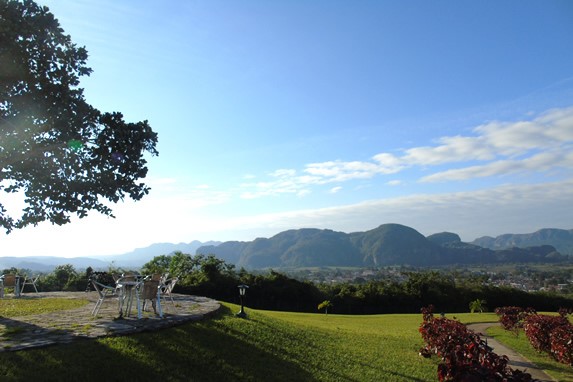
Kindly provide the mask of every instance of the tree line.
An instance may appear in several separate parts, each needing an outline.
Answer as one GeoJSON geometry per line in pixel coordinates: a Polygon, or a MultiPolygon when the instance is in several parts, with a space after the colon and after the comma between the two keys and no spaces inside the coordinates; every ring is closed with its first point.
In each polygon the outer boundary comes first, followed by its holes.
{"type": "MultiPolygon", "coordinates": [[[[480,301],[478,311],[492,311],[496,308],[509,305],[530,306],[539,311],[556,311],[562,308],[573,308],[573,296],[546,292],[526,292],[514,288],[486,285],[483,280],[472,278],[458,279],[453,276],[434,271],[405,271],[405,281],[387,280],[373,280],[363,283],[346,282],[331,284],[297,280],[274,270],[263,273],[255,273],[242,269],[238,270],[232,265],[212,255],[191,255],[178,252],[171,255],[156,256],[139,270],[142,274],[167,273],[180,278],[174,292],[179,293],[198,295],[239,304],[238,284],[247,284],[249,288],[244,300],[246,306],[257,309],[304,312],[317,312],[319,303],[329,301],[329,313],[341,314],[419,313],[421,308],[432,304],[438,312],[465,312],[476,309],[476,301],[480,301]]],[[[40,278],[37,285],[42,291],[63,290],[86,290],[92,269],[88,268],[85,272],[77,272],[71,264],[59,266],[51,273],[40,278]]],[[[128,270],[110,267],[109,272],[121,273],[128,270]]],[[[17,273],[17,269],[8,269],[3,273],[17,273]]]]}

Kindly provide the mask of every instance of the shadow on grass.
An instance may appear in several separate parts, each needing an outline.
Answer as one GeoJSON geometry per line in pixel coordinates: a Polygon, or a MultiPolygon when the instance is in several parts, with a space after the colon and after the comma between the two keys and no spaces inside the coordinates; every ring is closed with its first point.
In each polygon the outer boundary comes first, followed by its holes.
{"type": "Polygon", "coordinates": [[[305,331],[301,332],[299,328],[287,325],[283,326],[270,324],[263,319],[251,318],[251,320],[273,334],[275,341],[268,346],[276,352],[282,351],[289,354],[289,347],[283,346],[285,342],[291,341],[304,342],[310,354],[299,354],[291,350],[289,355],[289,359],[297,359],[298,363],[309,365],[309,369],[318,370],[322,380],[345,381],[354,382],[376,378],[381,381],[403,381],[424,382],[425,380],[408,375],[392,369],[378,365],[374,366],[358,356],[347,352],[342,354],[337,350],[332,351],[333,344],[336,340],[318,329],[311,332],[305,331]],[[349,369],[358,364],[361,371],[366,372],[357,379],[349,369]],[[332,349],[330,351],[324,350],[327,346],[332,349]],[[332,368],[328,365],[337,365],[332,368]]]}
{"type": "Polygon", "coordinates": [[[18,350],[19,346],[30,337],[36,340],[39,338],[44,340],[47,345],[50,344],[50,338],[58,338],[58,340],[67,341],[66,337],[68,337],[70,341],[73,337],[73,333],[68,330],[53,328],[45,328],[31,323],[0,316],[0,324],[3,328],[0,332],[0,336],[2,339],[4,350],[18,350]]]}
{"type": "Polygon", "coordinates": [[[0,380],[5,381],[36,380],[47,381],[129,381],[133,380],[192,381],[223,381],[228,380],[251,381],[316,381],[315,377],[297,365],[249,342],[245,334],[240,331],[242,326],[251,324],[232,317],[231,311],[223,305],[219,311],[212,319],[185,324],[177,327],[152,332],[92,340],[77,341],[67,344],[23,351],[0,353],[0,380]]]}

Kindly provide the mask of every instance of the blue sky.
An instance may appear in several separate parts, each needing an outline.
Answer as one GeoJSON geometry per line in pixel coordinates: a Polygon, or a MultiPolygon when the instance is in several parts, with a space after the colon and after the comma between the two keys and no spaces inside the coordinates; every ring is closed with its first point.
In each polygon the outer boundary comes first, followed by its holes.
{"type": "Polygon", "coordinates": [[[38,0],[52,11],[76,44],[87,47],[93,74],[81,81],[87,100],[102,111],[122,111],[128,121],[148,120],[159,136],[159,156],[148,159],[151,194],[137,204],[129,201],[115,206],[116,220],[94,214],[63,227],[42,224],[6,235],[0,243],[2,255],[96,256],[122,253],[157,242],[189,242],[193,240],[246,240],[271,236],[283,230],[303,227],[326,228],[347,232],[364,231],[385,223],[403,223],[427,235],[444,231],[456,232],[467,242],[484,235],[531,232],[546,227],[573,229],[573,1],[464,1],[184,1],[38,0]]]}

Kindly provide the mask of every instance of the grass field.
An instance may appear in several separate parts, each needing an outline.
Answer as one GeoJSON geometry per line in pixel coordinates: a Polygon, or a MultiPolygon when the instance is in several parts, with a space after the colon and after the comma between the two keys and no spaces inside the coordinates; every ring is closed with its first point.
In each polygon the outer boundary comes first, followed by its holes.
{"type": "Polygon", "coordinates": [[[40,300],[32,299],[0,299],[0,316],[8,317],[32,315],[46,313],[55,311],[72,309],[80,307],[88,303],[88,299],[75,299],[53,298],[40,300]]]}
{"type": "MultiPolygon", "coordinates": [[[[417,330],[421,321],[421,315],[402,314],[394,315],[352,316],[260,311],[248,310],[249,318],[245,320],[234,317],[237,306],[224,303],[220,312],[213,318],[159,331],[132,335],[80,341],[69,344],[25,351],[0,353],[0,381],[36,380],[41,381],[130,381],[134,380],[195,381],[436,381],[437,359],[423,359],[417,353],[423,342],[417,330]]],[[[498,320],[494,314],[458,314],[457,318],[466,323],[498,320]]],[[[40,311],[47,311],[50,307],[35,306],[40,311]]],[[[50,304],[47,298],[40,304],[50,304]]]]}

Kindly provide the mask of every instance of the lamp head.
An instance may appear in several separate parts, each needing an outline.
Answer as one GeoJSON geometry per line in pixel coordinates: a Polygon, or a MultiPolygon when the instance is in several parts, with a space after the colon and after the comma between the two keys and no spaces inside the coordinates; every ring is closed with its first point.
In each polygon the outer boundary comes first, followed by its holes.
{"type": "Polygon", "coordinates": [[[247,286],[249,285],[247,285],[242,284],[238,286],[240,295],[243,296],[245,295],[246,289],[250,288],[247,286]]]}

